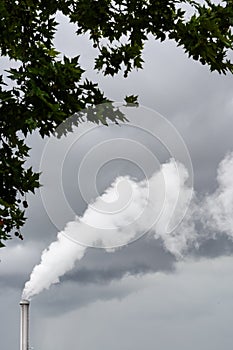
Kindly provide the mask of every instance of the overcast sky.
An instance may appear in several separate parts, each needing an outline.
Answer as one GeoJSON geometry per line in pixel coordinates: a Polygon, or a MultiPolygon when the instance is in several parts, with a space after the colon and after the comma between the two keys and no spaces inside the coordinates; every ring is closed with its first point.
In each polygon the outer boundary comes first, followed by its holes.
{"type": "MultiPolygon", "coordinates": [[[[88,350],[106,348],[113,350],[135,350],[156,348],[166,350],[209,350],[230,349],[232,342],[232,303],[233,243],[227,234],[217,235],[214,229],[211,236],[187,251],[182,259],[178,259],[164,246],[163,241],[147,235],[135,242],[114,252],[90,248],[82,260],[70,271],[62,277],[60,283],[34,297],[31,303],[30,344],[35,350],[75,348],[88,350]]],[[[233,84],[232,77],[209,72],[208,68],[187,58],[181,48],[176,48],[173,42],[157,43],[151,38],[146,45],[144,53],[144,70],[132,72],[126,80],[121,76],[104,78],[92,71],[94,52],[86,38],[76,39],[73,35],[73,26],[68,25],[66,19],[60,16],[60,25],[56,40],[57,48],[70,56],[81,52],[81,62],[87,70],[87,77],[98,82],[109,98],[115,101],[122,101],[125,95],[138,94],[140,104],[158,112],[171,122],[183,138],[191,156],[194,175],[194,188],[198,197],[213,193],[218,185],[216,178],[218,165],[228,152],[233,151],[232,131],[233,127],[233,84]]],[[[19,303],[23,287],[35,264],[39,263],[41,252],[56,238],[57,228],[47,214],[38,191],[36,196],[30,196],[30,206],[27,213],[29,219],[23,231],[26,240],[8,242],[7,247],[0,250],[0,284],[1,288],[0,313],[1,320],[0,335],[2,349],[14,350],[19,347],[19,303]]],[[[82,158],[93,146],[116,136],[119,132],[113,127],[108,129],[100,128],[79,142],[77,148],[71,149],[63,170],[64,189],[67,200],[77,215],[82,215],[86,208],[86,202],[80,197],[80,191],[93,195],[90,188],[91,172],[88,168],[84,174],[86,181],[81,190],[77,187],[76,174],[82,158]]],[[[130,161],[114,159],[99,169],[97,180],[97,189],[101,194],[118,175],[129,175],[141,180],[143,173],[130,161]]],[[[129,128],[121,131],[121,136],[142,142],[162,162],[167,160],[168,156],[163,147],[154,139],[129,128]]],[[[32,147],[30,163],[38,170],[45,143],[36,134],[28,139],[32,147]]],[[[59,201],[53,193],[54,211],[61,212],[59,224],[63,225],[73,218],[63,216],[59,201]]],[[[152,163],[148,171],[153,172],[156,166],[152,163]]],[[[113,144],[110,153],[115,149],[113,144]]]]}

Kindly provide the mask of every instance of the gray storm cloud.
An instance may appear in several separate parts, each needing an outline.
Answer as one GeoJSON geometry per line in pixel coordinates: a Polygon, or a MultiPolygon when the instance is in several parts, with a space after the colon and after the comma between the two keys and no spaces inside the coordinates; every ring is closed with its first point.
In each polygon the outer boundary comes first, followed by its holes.
{"type": "Polygon", "coordinates": [[[72,269],[77,261],[82,259],[88,246],[104,248],[108,251],[112,251],[133,241],[149,231],[154,235],[155,239],[159,239],[163,242],[164,248],[177,258],[181,258],[190,247],[199,245],[199,239],[208,239],[222,232],[233,238],[232,220],[233,196],[233,181],[231,177],[233,170],[233,154],[228,154],[219,166],[217,178],[218,184],[217,190],[200,201],[193,195],[193,189],[187,186],[188,172],[182,164],[176,163],[173,159],[162,165],[160,170],[149,179],[138,182],[128,177],[118,177],[106,191],[88,206],[82,217],[77,217],[66,225],[63,231],[59,232],[56,239],[42,254],[40,263],[34,267],[29,280],[25,285],[23,292],[23,298],[28,299],[39,293],[44,289],[48,289],[53,284],[59,282],[59,278],[72,269]],[[195,222],[202,222],[202,228],[201,235],[195,228],[195,222]]]}

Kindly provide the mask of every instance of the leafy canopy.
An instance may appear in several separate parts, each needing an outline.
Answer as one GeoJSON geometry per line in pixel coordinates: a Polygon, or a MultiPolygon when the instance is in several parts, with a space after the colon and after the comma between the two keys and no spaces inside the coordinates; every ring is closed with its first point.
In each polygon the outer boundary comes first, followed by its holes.
{"type": "MultiPolygon", "coordinates": [[[[18,64],[18,68],[12,68],[7,71],[8,81],[5,75],[0,77],[0,122],[1,142],[0,146],[1,158],[0,178],[2,183],[0,198],[0,246],[4,246],[3,241],[11,238],[13,231],[21,240],[23,235],[19,232],[25,221],[25,209],[28,205],[25,195],[39,187],[39,174],[24,165],[30,150],[25,141],[26,136],[37,129],[41,136],[50,135],[60,123],[73,114],[89,106],[95,106],[108,100],[95,83],[83,79],[84,71],[79,63],[79,56],[70,58],[59,55],[54,46],[54,38],[57,28],[56,15],[59,11],[68,17],[71,22],[77,24],[77,35],[88,33],[90,39],[97,52],[94,68],[106,75],[113,75],[123,70],[125,78],[133,68],[140,69],[143,64],[142,53],[144,45],[150,35],[161,41],[168,39],[174,40],[191,57],[209,66],[210,70],[222,73],[233,72],[233,64],[228,57],[232,51],[233,1],[227,0],[218,3],[207,0],[201,3],[190,0],[64,0],[58,1],[52,0],[0,0],[0,47],[1,55],[18,64]]],[[[86,117],[93,122],[107,124],[109,120],[115,121],[124,120],[124,116],[113,107],[112,113],[92,119],[90,115],[86,117]]],[[[136,102],[136,97],[132,95],[126,98],[127,103],[136,102]]]]}

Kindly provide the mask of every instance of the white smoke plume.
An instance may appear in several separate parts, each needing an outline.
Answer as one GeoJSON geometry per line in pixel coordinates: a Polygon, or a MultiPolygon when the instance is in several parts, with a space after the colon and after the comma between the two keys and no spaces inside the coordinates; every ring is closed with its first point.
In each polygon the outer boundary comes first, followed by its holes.
{"type": "Polygon", "coordinates": [[[68,223],[63,231],[59,232],[57,237],[57,241],[53,242],[42,254],[41,261],[33,270],[29,280],[26,284],[23,293],[23,298],[27,299],[47,288],[52,284],[59,282],[59,277],[74,267],[75,262],[83,257],[87,246],[100,246],[112,251],[116,247],[124,245],[140,236],[150,229],[156,233],[156,237],[161,237],[164,241],[165,247],[173,253],[179,255],[190,239],[185,233],[179,234],[179,238],[172,236],[167,233],[170,220],[178,202],[180,207],[180,212],[176,213],[178,221],[182,219],[181,215],[183,208],[187,206],[191,190],[184,184],[188,176],[186,170],[181,164],[177,164],[173,159],[170,162],[162,165],[161,170],[156,173],[148,180],[137,182],[127,177],[119,177],[114,182],[95,202],[90,204],[82,217],[78,217],[73,221],[68,223]]]}
{"type": "Polygon", "coordinates": [[[31,274],[30,279],[25,285],[24,292],[23,290],[22,298],[28,300],[34,295],[38,294],[44,289],[48,289],[50,285],[59,282],[59,277],[61,276],[73,268],[76,260],[80,260],[83,256],[85,252],[85,247],[74,243],[70,240],[63,236],[62,233],[58,233],[57,237],[57,241],[50,244],[49,248],[44,250],[42,254],[40,264],[35,266],[31,274]]]}
{"type": "MultiPolygon", "coordinates": [[[[119,177],[114,182],[103,194],[90,204],[82,217],[78,217],[73,221],[68,223],[63,231],[59,232],[57,238],[42,254],[41,261],[33,270],[29,281],[24,285],[23,298],[28,299],[54,284],[59,282],[59,278],[74,267],[76,261],[82,259],[88,246],[99,246],[110,251],[136,239],[144,233],[149,231],[153,233],[155,238],[159,238],[163,241],[164,247],[178,258],[182,257],[189,247],[198,245],[199,235],[195,228],[195,221],[202,222],[209,238],[210,232],[214,232],[213,237],[219,231],[227,234],[233,238],[233,220],[232,216],[233,202],[233,153],[228,155],[220,164],[217,179],[219,186],[215,193],[198,202],[193,193],[193,189],[187,186],[188,173],[183,165],[177,163],[172,159],[167,163],[162,165],[160,171],[156,172],[150,179],[137,182],[127,177],[119,177]],[[193,194],[193,198],[190,204],[190,199],[193,194]]],[[[201,234],[203,240],[203,230],[201,234]]]]}
{"type": "Polygon", "coordinates": [[[218,188],[213,194],[206,197],[202,206],[201,214],[202,220],[204,225],[209,228],[216,233],[216,229],[220,233],[224,233],[233,239],[233,153],[229,153],[221,162],[219,165],[217,175],[218,188]]]}

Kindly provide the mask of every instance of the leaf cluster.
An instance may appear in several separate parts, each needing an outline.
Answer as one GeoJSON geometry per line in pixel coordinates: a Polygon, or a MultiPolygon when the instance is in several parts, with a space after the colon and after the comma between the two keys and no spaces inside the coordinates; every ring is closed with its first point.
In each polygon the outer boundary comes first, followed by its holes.
{"type": "Polygon", "coordinates": [[[89,1],[81,0],[74,2],[70,1],[67,13],[71,20],[79,26],[76,34],[89,33],[91,39],[100,52],[95,61],[95,68],[113,76],[123,68],[125,77],[134,68],[142,68],[143,59],[142,54],[144,45],[150,34],[157,40],[163,41],[167,39],[175,40],[179,46],[182,46],[187,54],[203,64],[207,64],[212,71],[216,70],[220,73],[232,72],[233,65],[228,56],[232,49],[233,0],[226,0],[218,4],[207,0],[203,3],[190,0],[122,0],[112,0],[89,1]],[[184,6],[191,8],[192,15],[188,17],[184,6]]]}

